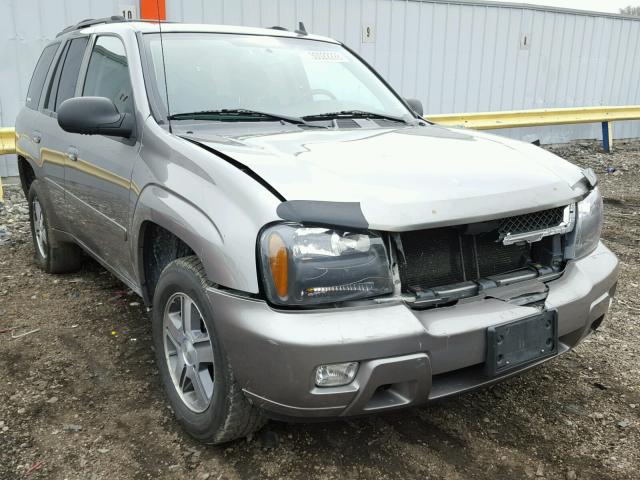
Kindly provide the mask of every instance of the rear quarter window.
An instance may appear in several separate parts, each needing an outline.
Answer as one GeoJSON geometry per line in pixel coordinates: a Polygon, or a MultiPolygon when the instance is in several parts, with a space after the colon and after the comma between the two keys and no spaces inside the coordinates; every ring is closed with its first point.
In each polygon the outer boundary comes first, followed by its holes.
{"type": "Polygon", "coordinates": [[[37,63],[29,85],[27,96],[25,104],[28,108],[37,109],[39,104],[40,99],[46,78],[53,59],[60,43],[56,43],[48,46],[44,49],[37,63]]]}

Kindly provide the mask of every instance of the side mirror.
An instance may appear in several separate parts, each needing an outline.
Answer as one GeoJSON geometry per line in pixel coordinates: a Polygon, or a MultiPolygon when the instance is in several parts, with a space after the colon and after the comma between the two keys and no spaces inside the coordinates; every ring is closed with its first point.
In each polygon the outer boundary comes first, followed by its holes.
{"type": "Polygon", "coordinates": [[[112,100],[104,97],[76,97],[65,100],[58,109],[57,114],[58,123],[62,129],[68,132],[90,135],[104,135],[130,138],[133,132],[135,123],[133,115],[126,113],[120,113],[112,100]]]}
{"type": "Polygon", "coordinates": [[[411,109],[420,116],[422,117],[424,113],[422,104],[420,100],[416,99],[407,98],[405,100],[411,109]]]}

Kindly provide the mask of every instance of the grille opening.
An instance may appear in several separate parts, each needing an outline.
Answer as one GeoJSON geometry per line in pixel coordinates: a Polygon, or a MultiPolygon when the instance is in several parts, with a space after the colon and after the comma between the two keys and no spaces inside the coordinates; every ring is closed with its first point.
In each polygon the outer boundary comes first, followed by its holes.
{"type": "Polygon", "coordinates": [[[516,273],[529,270],[535,273],[534,278],[540,274],[560,271],[563,265],[562,246],[562,235],[547,236],[536,242],[522,242],[505,245],[502,241],[505,233],[519,233],[552,227],[562,222],[563,207],[541,212],[489,222],[400,233],[401,246],[398,253],[398,267],[403,291],[421,295],[425,298],[427,294],[439,301],[441,305],[454,299],[475,295],[479,289],[499,285],[486,279],[512,274],[515,279],[516,273]]]}

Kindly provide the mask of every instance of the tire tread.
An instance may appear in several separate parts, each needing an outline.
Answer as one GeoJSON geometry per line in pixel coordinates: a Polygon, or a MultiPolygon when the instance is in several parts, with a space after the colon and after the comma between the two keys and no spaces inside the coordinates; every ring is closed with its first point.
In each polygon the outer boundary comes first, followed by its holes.
{"type": "Polygon", "coordinates": [[[58,274],[74,272],[80,269],[82,262],[82,251],[79,246],[73,243],[63,242],[56,241],[55,237],[49,225],[48,213],[45,209],[45,204],[42,200],[41,186],[39,180],[34,180],[31,184],[27,198],[28,202],[30,225],[35,250],[34,254],[37,264],[46,272],[50,274],[58,274]],[[34,197],[39,197],[40,204],[44,214],[48,240],[47,256],[45,259],[39,254],[33,229],[33,224],[31,208],[34,197]]]}
{"type": "MultiPolygon", "coordinates": [[[[261,410],[251,404],[236,381],[231,364],[223,350],[222,354],[225,358],[226,372],[228,387],[228,394],[225,399],[225,417],[220,427],[209,436],[200,440],[208,444],[219,444],[245,437],[261,428],[268,421],[261,410]]],[[[197,256],[193,255],[186,257],[181,257],[171,262],[166,268],[171,266],[180,267],[190,271],[200,282],[203,290],[212,285],[207,279],[205,269],[197,256]]]]}

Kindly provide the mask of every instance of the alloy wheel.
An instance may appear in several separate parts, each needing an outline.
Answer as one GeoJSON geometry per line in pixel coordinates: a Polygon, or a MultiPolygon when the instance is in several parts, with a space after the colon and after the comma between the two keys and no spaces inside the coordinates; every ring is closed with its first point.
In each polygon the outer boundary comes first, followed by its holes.
{"type": "Polygon", "coordinates": [[[33,199],[32,206],[32,210],[34,233],[37,247],[42,258],[47,258],[47,250],[48,242],[43,210],[37,197],[33,199]]]}
{"type": "Polygon", "coordinates": [[[200,310],[194,300],[185,293],[178,292],[173,294],[166,303],[163,319],[163,340],[165,357],[170,375],[177,392],[184,403],[189,409],[200,414],[208,408],[213,396],[214,384],[214,354],[210,336],[200,310]]]}

